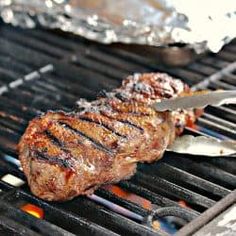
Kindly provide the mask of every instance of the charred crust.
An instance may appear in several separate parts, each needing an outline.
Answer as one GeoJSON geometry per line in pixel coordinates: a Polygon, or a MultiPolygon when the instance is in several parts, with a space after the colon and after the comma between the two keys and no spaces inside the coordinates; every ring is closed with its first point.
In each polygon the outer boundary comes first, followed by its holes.
{"type": "Polygon", "coordinates": [[[32,153],[33,159],[35,159],[43,161],[53,165],[55,164],[63,168],[68,169],[74,170],[74,166],[73,161],[69,158],[60,158],[56,156],[51,156],[47,154],[47,153],[43,151],[33,150],[32,153]]]}
{"type": "Polygon", "coordinates": [[[89,122],[99,125],[101,127],[106,129],[110,131],[117,136],[124,138],[128,138],[127,137],[115,131],[115,129],[114,129],[109,126],[105,124],[101,121],[99,122],[92,119],[84,116],[80,116],[79,119],[83,121],[89,122]]]}
{"type": "Polygon", "coordinates": [[[128,125],[129,126],[137,129],[143,134],[144,133],[144,129],[142,127],[135,124],[134,123],[127,120],[125,120],[117,119],[117,121],[121,122],[128,125]]]}
{"type": "Polygon", "coordinates": [[[65,122],[61,121],[59,121],[58,124],[69,130],[70,130],[75,133],[81,137],[82,137],[88,140],[92,143],[94,147],[108,154],[113,155],[114,153],[111,149],[98,142],[92,138],[85,134],[81,131],[78,129],[76,129],[71,126],[65,122]]]}

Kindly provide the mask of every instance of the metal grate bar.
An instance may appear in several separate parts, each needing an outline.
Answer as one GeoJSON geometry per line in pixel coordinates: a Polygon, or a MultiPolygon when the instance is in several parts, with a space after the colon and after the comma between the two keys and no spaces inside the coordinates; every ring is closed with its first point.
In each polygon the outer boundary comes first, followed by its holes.
{"type": "MultiPolygon", "coordinates": [[[[62,36],[43,31],[28,31],[25,33],[32,37],[39,38],[43,41],[49,44],[57,45],[57,47],[61,48],[65,48],[69,51],[73,51],[73,56],[66,56],[65,59],[69,61],[70,59],[73,61],[74,56],[81,60],[81,56],[84,59],[90,59],[92,64],[89,65],[89,68],[93,67],[93,63],[95,63],[99,61],[104,63],[109,66],[106,67],[108,70],[111,65],[112,69],[117,69],[118,74],[122,74],[119,72],[122,71],[129,73],[135,71],[141,71],[145,69],[145,67],[137,64],[136,62],[127,61],[124,64],[124,60],[119,58],[118,57],[104,51],[104,50],[100,51],[96,45],[92,44],[88,41],[81,38],[76,38],[76,41],[70,38],[63,38],[62,36]],[[80,44],[77,43],[79,39],[80,44]]],[[[114,72],[112,76],[114,76],[114,72]]],[[[121,77],[118,78],[121,79],[121,77]]],[[[112,50],[114,49],[109,49],[112,50]]]]}
{"type": "Polygon", "coordinates": [[[233,110],[229,108],[224,106],[218,107],[209,106],[205,109],[205,113],[208,113],[221,118],[225,120],[226,122],[229,121],[230,123],[234,123],[235,125],[236,121],[236,111],[233,110]]]}
{"type": "Polygon", "coordinates": [[[19,34],[13,30],[7,30],[5,27],[1,28],[2,38],[4,38],[7,40],[9,40],[16,43],[38,52],[43,53],[48,56],[57,58],[59,59],[63,57],[63,56],[68,52],[60,48],[54,47],[52,43],[49,47],[49,45],[37,39],[33,39],[24,34],[19,34]]]}
{"type": "MultiPolygon", "coordinates": [[[[61,34],[60,32],[51,30],[37,29],[39,30],[24,30],[24,33],[28,36],[37,39],[39,39],[44,42],[50,45],[54,44],[53,45],[58,48],[73,53],[74,53],[79,45],[80,48],[80,45],[85,43],[86,42],[88,46],[91,42],[87,40],[84,38],[77,36],[75,37],[76,42],[73,41],[74,36],[73,34],[69,35],[67,33],[66,37],[63,33],[61,34]]],[[[22,29],[16,28],[10,30],[15,30],[19,33],[23,32],[22,31],[22,29]]],[[[86,47],[84,47],[84,50],[86,50],[86,47]]]]}
{"type": "Polygon", "coordinates": [[[234,157],[236,156],[231,156],[233,157],[218,158],[214,158],[210,160],[210,163],[219,168],[220,169],[221,169],[230,173],[235,176],[236,176],[236,171],[234,157]]]}
{"type": "Polygon", "coordinates": [[[1,127],[0,128],[0,134],[1,132],[0,141],[0,147],[2,151],[8,154],[13,155],[15,156],[17,152],[16,149],[16,144],[18,139],[19,141],[20,136],[12,133],[12,132],[5,128],[1,127]],[[9,141],[10,140],[12,141],[9,141]]]}
{"type": "Polygon", "coordinates": [[[228,66],[229,62],[226,61],[215,57],[213,56],[208,56],[210,57],[205,57],[199,60],[199,63],[201,63],[205,65],[208,65],[212,67],[217,69],[221,69],[227,66],[228,66]]]}
{"type": "Polygon", "coordinates": [[[234,42],[234,40],[230,45],[226,45],[224,48],[224,50],[231,52],[236,53],[236,46],[234,42]]]}
{"type": "Polygon", "coordinates": [[[89,86],[97,92],[105,88],[110,89],[118,86],[119,82],[115,82],[114,80],[110,80],[106,77],[99,74],[95,73],[90,70],[80,67],[76,67],[59,61],[42,54],[38,52],[32,51],[31,49],[20,46],[12,42],[7,41],[1,38],[0,41],[0,54],[2,51],[9,54],[9,55],[16,58],[27,64],[35,66],[40,67],[46,64],[53,64],[55,67],[55,71],[59,72],[61,76],[65,76],[79,82],[83,85],[89,86]],[[7,50],[9,48],[13,49],[11,51],[7,50]]]}
{"type": "Polygon", "coordinates": [[[223,51],[221,51],[217,54],[217,58],[218,57],[226,61],[232,62],[236,61],[236,55],[230,52],[228,52],[221,50],[223,51]]]}
{"type": "Polygon", "coordinates": [[[127,209],[131,210],[131,211],[136,213],[142,216],[148,216],[146,215],[150,214],[150,210],[148,210],[144,208],[139,205],[132,202],[119,197],[115,194],[110,192],[103,189],[100,189],[96,191],[96,195],[97,194],[105,199],[107,199],[114,203],[124,207],[127,209]]]}
{"type": "MultiPolygon", "coordinates": [[[[156,70],[166,72],[170,74],[175,77],[179,77],[180,78],[186,82],[191,85],[196,83],[196,82],[200,80],[201,81],[204,77],[199,72],[197,73],[190,70],[186,67],[182,69],[183,68],[176,68],[166,67],[159,65],[153,60],[153,61],[149,59],[142,56],[142,57],[136,54],[130,52],[115,48],[111,49],[113,50],[109,50],[109,53],[113,54],[123,59],[124,60],[133,61],[137,63],[139,63],[143,66],[144,66],[150,70],[156,70]]],[[[104,47],[103,51],[107,51],[109,49],[105,48],[104,47]]]]}
{"type": "Polygon", "coordinates": [[[19,76],[19,75],[18,73],[9,71],[3,68],[0,68],[0,75],[2,79],[3,77],[6,84],[6,82],[8,83],[12,82],[15,78],[19,76]]]}
{"type": "MultiPolygon", "coordinates": [[[[65,228],[65,230],[70,231],[71,231],[77,235],[77,234],[88,235],[92,235],[90,234],[113,236],[117,235],[116,233],[112,232],[114,230],[109,230],[91,221],[80,216],[79,217],[77,213],[74,213],[70,210],[66,210],[65,208],[61,208],[61,204],[50,204],[46,202],[41,201],[35,197],[31,197],[33,196],[27,192],[21,191],[20,192],[23,198],[38,205],[44,209],[46,213],[46,219],[50,222],[50,226],[56,225],[60,225],[60,226],[65,228]]],[[[81,207],[79,206],[75,206],[77,207],[73,209],[77,209],[81,207]]]]}
{"type": "Polygon", "coordinates": [[[22,119],[22,115],[21,117],[20,114],[24,113],[24,118],[28,120],[32,118],[32,117],[37,115],[41,112],[40,111],[32,107],[33,108],[30,108],[21,104],[20,104],[15,100],[7,98],[8,97],[1,96],[0,102],[1,108],[3,111],[3,113],[15,116],[17,116],[18,119],[22,119]]]}
{"type": "Polygon", "coordinates": [[[197,73],[200,73],[204,75],[204,76],[208,76],[217,72],[217,69],[215,68],[213,68],[210,66],[202,64],[196,62],[196,63],[191,64],[188,66],[187,67],[187,68],[192,70],[193,71],[197,73]]]}
{"type": "Polygon", "coordinates": [[[79,97],[85,97],[88,99],[94,98],[95,96],[95,92],[77,82],[72,80],[72,79],[65,77],[63,78],[55,73],[52,74],[43,76],[43,77],[46,82],[54,87],[59,91],[64,94],[64,93],[68,96],[73,96],[74,99],[75,97],[75,101],[78,100],[79,97]]]}
{"type": "MultiPolygon", "coordinates": [[[[3,117],[5,118],[0,117],[0,124],[3,126],[15,131],[17,133],[21,132],[22,131],[22,127],[25,127],[27,124],[27,122],[21,123],[23,122],[15,122],[15,121],[8,118],[9,117],[3,117]]],[[[0,115],[1,117],[1,113],[0,115]]]]}
{"type": "Polygon", "coordinates": [[[74,201],[73,201],[71,206],[65,205],[66,210],[68,206],[72,209],[76,209],[77,208],[76,213],[83,217],[87,218],[96,223],[114,231],[115,232],[119,234],[135,235],[139,234],[146,235],[161,235],[157,233],[159,232],[155,232],[148,228],[116,213],[105,208],[99,205],[88,199],[82,198],[78,198],[74,201]],[[78,206],[79,206],[81,207],[79,209],[78,206]]]}
{"type": "Polygon", "coordinates": [[[160,162],[150,166],[142,166],[141,170],[145,173],[149,175],[156,176],[167,179],[167,180],[179,185],[187,188],[202,195],[208,195],[206,196],[213,195],[218,196],[217,200],[219,197],[223,197],[230,193],[231,192],[227,189],[208,181],[201,178],[183,170],[170,165],[169,164],[160,162]],[[169,174],[166,176],[165,172],[169,174]]]}
{"type": "Polygon", "coordinates": [[[207,87],[211,82],[215,82],[220,80],[224,76],[228,74],[233,72],[236,68],[236,62],[232,63],[227,66],[221,70],[212,75],[207,78],[203,79],[205,80],[193,86],[192,89],[194,89],[194,90],[207,88],[207,87]]]}
{"type": "MultiPolygon", "coordinates": [[[[2,86],[7,88],[4,92],[2,88],[2,87],[0,87],[0,91],[1,89],[2,91],[0,95],[1,95],[6,92],[7,92],[12,89],[14,89],[18,87],[28,83],[29,82],[31,82],[35,80],[41,79],[41,75],[44,73],[45,73],[49,72],[53,70],[53,66],[50,64],[49,64],[45,66],[40,68],[39,70],[32,71],[29,73],[23,76],[21,75],[15,75],[10,82],[9,81],[7,85],[6,83],[4,84],[6,85],[2,86]],[[22,76],[22,78],[20,77],[22,76]]],[[[1,68],[0,68],[1,71],[3,69],[1,68]]]]}
{"type": "Polygon", "coordinates": [[[233,130],[229,128],[225,127],[225,126],[218,123],[215,123],[215,121],[212,121],[201,117],[200,119],[199,117],[197,124],[202,125],[202,126],[207,128],[207,127],[214,131],[222,134],[226,136],[226,137],[228,136],[230,138],[234,139],[235,135],[235,131],[233,128],[233,130]]]}
{"type": "Polygon", "coordinates": [[[151,191],[148,189],[139,185],[137,185],[129,181],[121,181],[119,184],[122,188],[128,191],[136,194],[143,197],[148,200],[152,202],[154,204],[160,206],[175,206],[179,205],[175,202],[161,195],[151,191]]]}
{"type": "MultiPolygon", "coordinates": [[[[107,75],[112,76],[112,77],[116,75],[116,80],[118,77],[121,78],[128,74],[123,73],[122,76],[119,70],[115,71],[115,68],[113,68],[113,72],[111,69],[109,73],[109,71],[106,66],[105,68],[104,65],[100,63],[100,65],[97,59],[93,61],[90,61],[86,62],[88,59],[84,58],[80,55],[80,57],[77,57],[73,56],[72,59],[73,63],[75,63],[78,65],[79,65],[78,63],[85,61],[82,63],[82,66],[85,66],[85,68],[87,68],[86,64],[87,66],[88,64],[90,71],[92,67],[97,63],[98,65],[95,70],[96,72],[99,71],[107,75]],[[75,59],[76,58],[78,59],[75,59]],[[85,63],[85,65],[84,64],[85,63]]],[[[25,42],[25,40],[28,42],[27,39],[22,39],[20,42],[18,38],[17,39],[17,43],[19,43],[24,46],[26,45],[23,42],[25,42]]],[[[15,42],[15,37],[11,37],[11,41],[13,38],[13,42],[15,42]]],[[[34,45],[39,45],[35,42],[34,41],[34,45]]],[[[39,47],[39,52],[41,52],[40,49],[42,47],[39,47]]],[[[36,46],[33,47],[34,50],[36,46]]],[[[12,34],[12,32],[9,33],[12,34]]],[[[13,36],[15,36],[14,34],[13,36]]],[[[27,45],[28,47],[28,43],[27,45]]],[[[101,58],[100,59],[101,61],[101,58]]]]}
{"type": "Polygon", "coordinates": [[[12,165],[11,165],[5,161],[1,160],[3,159],[2,155],[0,155],[1,159],[0,164],[1,164],[0,171],[0,175],[1,177],[6,174],[10,173],[14,175],[15,176],[19,177],[20,179],[25,180],[25,177],[23,173],[19,169],[12,165]]]}
{"type": "Polygon", "coordinates": [[[162,160],[167,163],[182,169],[195,175],[205,179],[230,190],[234,189],[236,186],[235,187],[236,181],[236,177],[233,175],[221,169],[216,167],[209,162],[207,161],[205,157],[198,157],[198,159],[194,161],[193,159],[186,158],[179,155],[174,155],[174,158],[166,158],[162,160]]]}
{"type": "Polygon", "coordinates": [[[34,70],[35,69],[33,69],[27,65],[25,65],[25,64],[15,60],[15,59],[10,57],[6,55],[1,54],[0,57],[0,64],[1,68],[5,68],[9,71],[17,71],[17,73],[22,74],[27,74],[34,70]]]}
{"type": "Polygon", "coordinates": [[[112,80],[112,78],[118,80],[116,79],[120,80],[126,76],[127,76],[128,73],[119,69],[115,69],[114,67],[108,67],[100,60],[93,60],[86,58],[85,58],[78,56],[73,56],[72,60],[71,60],[74,65],[77,65],[82,67],[89,68],[89,69],[102,74],[106,76],[109,76],[112,80]]]}
{"type": "MultiPolygon", "coordinates": [[[[80,65],[86,68],[89,67],[90,69],[94,68],[94,71],[97,71],[102,73],[111,77],[119,78],[120,79],[126,75],[127,75],[127,72],[122,74],[119,67],[119,70],[114,68],[112,70],[108,68],[105,66],[104,65],[101,60],[104,58],[104,54],[102,54],[103,56],[101,57],[101,52],[100,54],[96,52],[96,54],[93,52],[97,50],[94,47],[91,51],[91,53],[87,50],[85,53],[87,54],[86,55],[82,55],[85,54],[79,50],[79,55],[78,57],[76,56],[75,55],[71,57],[71,61],[75,64],[80,65]],[[87,56],[87,58],[84,58],[84,56],[87,56]],[[93,59],[91,60],[90,58],[94,58],[94,61],[93,59]],[[93,55],[95,56],[91,55],[91,54],[95,54],[93,55]],[[115,70],[112,72],[110,71],[115,70]]],[[[109,62],[110,66],[114,66],[114,59],[116,58],[112,57],[114,58],[107,58],[108,60],[104,63],[108,64],[109,62]],[[112,60],[112,64],[111,62],[112,60]]],[[[81,49],[81,46],[77,45],[76,51],[77,50],[78,52],[78,49],[81,49]]],[[[63,60],[68,60],[67,57],[70,58],[69,56],[63,55],[66,58],[63,60]]],[[[120,63],[120,65],[124,65],[124,63],[120,63]]],[[[14,37],[12,38],[11,36],[11,40],[13,39],[14,42],[14,37]]],[[[83,47],[82,51],[86,51],[84,49],[83,47]]],[[[38,46],[35,41],[35,44],[33,44],[38,46]]],[[[41,47],[39,47],[38,49],[39,51],[41,47]]],[[[22,43],[20,42],[19,42],[20,44],[22,43]]],[[[51,43],[55,44],[52,42],[51,42],[51,43]]],[[[44,47],[43,47],[44,49],[46,48],[44,47]]]]}
{"type": "Polygon", "coordinates": [[[223,80],[224,82],[235,86],[236,84],[236,75],[232,74],[228,74],[228,75],[222,78],[222,82],[223,80]]]}
{"type": "Polygon", "coordinates": [[[193,192],[187,189],[172,183],[162,178],[145,174],[138,171],[135,176],[130,180],[135,183],[145,187],[155,192],[160,192],[165,196],[169,197],[174,200],[184,200],[188,203],[199,206],[203,207],[208,208],[214,205],[215,201],[212,200],[199,194],[193,192]]]}
{"type": "MultiPolygon", "coordinates": [[[[48,203],[40,200],[28,193],[23,190],[18,189],[16,193],[10,184],[4,183],[4,187],[5,186],[9,189],[13,189],[13,190],[0,197],[5,200],[0,202],[0,209],[3,207],[7,208],[6,212],[8,216],[15,219],[15,221],[19,221],[30,228],[34,228],[43,235],[72,235],[76,234],[89,235],[93,234],[100,235],[117,235],[115,233],[79,216],[48,203]],[[40,220],[25,213],[21,211],[16,207],[12,206],[11,201],[15,202],[17,199],[35,204],[43,208],[45,212],[46,220],[40,220]],[[20,220],[17,219],[20,218],[20,220]]],[[[1,185],[3,182],[0,181],[1,185]]]]}
{"type": "MultiPolygon", "coordinates": [[[[219,216],[219,214],[220,214],[227,209],[229,209],[231,205],[235,204],[236,196],[236,191],[234,191],[220,201],[216,203],[216,205],[212,208],[209,209],[205,212],[198,218],[197,218],[185,227],[184,227],[175,235],[177,236],[188,235],[192,235],[198,230],[202,227],[203,227],[207,224],[212,221],[214,221],[215,217],[219,216]]],[[[229,231],[223,231],[224,234],[228,234],[229,231]]],[[[198,233],[200,236],[201,234],[200,232],[200,234],[198,233]]]]}
{"type": "Polygon", "coordinates": [[[0,214],[0,234],[3,235],[20,235],[25,236],[23,235],[32,236],[39,236],[41,235],[23,225],[19,223],[17,222],[19,221],[12,220],[4,216],[1,216],[0,214]]]}
{"type": "Polygon", "coordinates": [[[223,119],[213,115],[206,112],[204,112],[203,117],[204,117],[209,120],[213,121],[225,126],[230,129],[234,132],[235,135],[236,131],[236,124],[227,120],[223,119]]]}
{"type": "Polygon", "coordinates": [[[49,224],[48,222],[40,220],[29,215],[21,211],[7,203],[1,200],[0,204],[0,208],[3,215],[8,217],[11,218],[10,222],[13,226],[17,226],[16,228],[14,227],[14,231],[18,232],[23,231],[24,234],[21,235],[27,235],[30,233],[32,233],[28,235],[57,235],[59,236],[71,235],[71,236],[75,234],[73,234],[68,232],[57,226],[49,224]],[[30,228],[32,228],[35,230],[30,230],[30,228]]]}
{"type": "Polygon", "coordinates": [[[236,86],[231,85],[226,83],[222,81],[215,81],[211,83],[211,86],[215,88],[213,89],[220,89],[231,90],[235,90],[236,88],[236,86]]]}
{"type": "MultiPolygon", "coordinates": [[[[20,89],[13,89],[15,90],[11,93],[3,95],[9,99],[14,100],[14,98],[20,96],[22,104],[25,106],[32,107],[36,107],[34,108],[40,111],[40,110],[44,109],[44,111],[47,110],[54,108],[54,109],[58,109],[63,107],[62,105],[53,100],[52,100],[50,96],[48,96],[44,98],[43,95],[44,94],[40,94],[36,97],[33,96],[33,90],[25,89],[23,87],[20,89]]],[[[67,110],[65,106],[64,108],[66,110],[67,110]]]]}

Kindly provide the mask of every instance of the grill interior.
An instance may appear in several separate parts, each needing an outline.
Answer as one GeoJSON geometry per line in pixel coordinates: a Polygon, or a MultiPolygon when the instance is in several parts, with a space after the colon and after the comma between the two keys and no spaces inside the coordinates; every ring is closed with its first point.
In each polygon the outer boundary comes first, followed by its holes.
{"type": "MultiPolygon", "coordinates": [[[[35,30],[24,30],[7,26],[2,23],[0,27],[0,177],[0,234],[9,235],[71,235],[75,234],[86,235],[156,235],[166,235],[160,230],[155,230],[148,226],[147,220],[154,210],[169,207],[174,211],[179,211],[179,201],[184,201],[192,210],[192,218],[203,212],[235,189],[236,185],[235,169],[236,159],[228,157],[220,158],[193,157],[185,155],[166,153],[162,160],[153,164],[139,164],[137,174],[129,181],[123,181],[115,186],[99,189],[90,197],[80,197],[65,203],[49,203],[32,196],[26,184],[16,187],[6,182],[2,177],[11,174],[25,181],[22,171],[13,163],[17,163],[17,156],[16,145],[29,120],[38,115],[43,111],[61,109],[68,111],[72,109],[76,101],[80,98],[94,99],[97,93],[103,89],[109,90],[118,86],[123,78],[135,72],[161,71],[183,80],[191,86],[202,89],[236,89],[236,41],[232,42],[216,55],[208,54],[190,65],[180,68],[166,67],[156,62],[156,58],[152,58],[124,49],[119,45],[108,46],[95,43],[73,35],[39,29],[35,30]],[[43,208],[45,215],[45,220],[38,219],[20,210],[20,206],[25,203],[31,203],[43,208]],[[141,201],[133,201],[130,197],[131,193],[136,197],[141,201]]],[[[203,115],[193,127],[186,129],[185,133],[196,135],[208,135],[223,139],[235,139],[236,133],[236,105],[226,105],[219,107],[208,107],[203,115]]]]}

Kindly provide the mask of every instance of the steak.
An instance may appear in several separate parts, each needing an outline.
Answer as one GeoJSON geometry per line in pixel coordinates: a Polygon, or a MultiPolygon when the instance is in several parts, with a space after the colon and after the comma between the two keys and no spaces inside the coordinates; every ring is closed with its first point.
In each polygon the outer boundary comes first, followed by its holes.
{"type": "Polygon", "coordinates": [[[90,194],[100,186],[107,183],[114,183],[131,177],[135,173],[137,162],[152,162],[161,158],[168,145],[172,143],[176,135],[181,133],[187,122],[196,120],[194,111],[157,112],[148,105],[157,101],[191,93],[188,86],[182,82],[162,73],[147,73],[145,74],[135,74],[124,80],[121,87],[109,92],[101,92],[97,100],[90,102],[83,100],[78,100],[78,110],[68,113],[61,111],[50,111],[32,120],[26,130],[19,143],[19,155],[22,166],[32,192],[40,198],[51,201],[62,201],[71,199],[76,196],[90,194]]]}

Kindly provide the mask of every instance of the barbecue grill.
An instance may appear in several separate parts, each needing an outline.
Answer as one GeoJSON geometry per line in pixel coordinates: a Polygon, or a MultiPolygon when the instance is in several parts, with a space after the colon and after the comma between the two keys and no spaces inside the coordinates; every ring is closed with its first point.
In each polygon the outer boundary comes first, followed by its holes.
{"type": "MultiPolygon", "coordinates": [[[[236,41],[232,42],[216,55],[210,54],[198,59],[196,62],[184,67],[178,68],[164,66],[158,63],[156,58],[151,58],[120,45],[101,45],[76,36],[55,31],[48,31],[43,29],[25,30],[8,26],[1,23],[0,28],[0,157],[0,235],[157,235],[167,235],[159,226],[163,224],[169,224],[177,230],[179,225],[186,225],[179,230],[179,235],[192,234],[236,202],[236,167],[236,159],[231,157],[212,158],[191,156],[171,153],[166,153],[163,159],[153,164],[139,164],[137,174],[128,181],[123,181],[116,185],[101,188],[89,197],[78,197],[73,200],[63,203],[52,203],[41,200],[31,194],[26,183],[20,186],[8,180],[15,176],[19,185],[25,178],[19,166],[16,146],[29,120],[43,112],[51,109],[55,110],[60,109],[67,111],[71,110],[79,98],[93,99],[102,90],[110,90],[120,84],[122,79],[135,72],[159,71],[168,73],[174,77],[180,78],[191,86],[198,89],[236,89],[236,41]],[[33,216],[20,209],[23,205],[28,203],[32,204],[43,210],[44,214],[43,220],[33,216]]],[[[225,105],[220,107],[208,107],[203,115],[195,125],[186,129],[185,134],[213,136],[222,139],[236,139],[236,105],[225,105]]]]}

